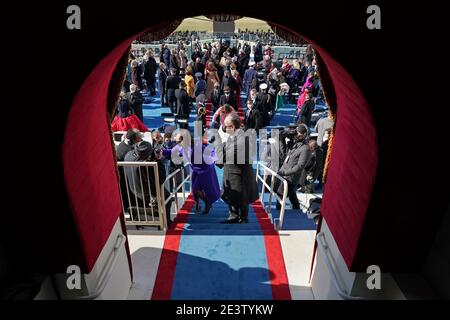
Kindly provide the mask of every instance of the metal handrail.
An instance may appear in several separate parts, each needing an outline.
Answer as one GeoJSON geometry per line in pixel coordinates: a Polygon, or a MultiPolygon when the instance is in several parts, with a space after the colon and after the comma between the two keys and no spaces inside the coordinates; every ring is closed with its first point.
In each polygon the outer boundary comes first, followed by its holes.
{"type": "Polygon", "coordinates": [[[329,249],[328,243],[326,241],[324,232],[319,232],[316,237],[317,242],[324,252],[326,258],[325,263],[331,275],[331,278],[339,296],[345,300],[365,300],[368,299],[364,297],[354,296],[350,295],[345,287],[344,282],[336,266],[336,263],[329,249]]]}
{"type": "MultiPolygon", "coordinates": [[[[176,169],[176,170],[168,175],[160,186],[160,188],[156,188],[156,196],[158,207],[158,211],[160,214],[160,218],[157,225],[162,229],[165,230],[167,229],[166,212],[165,207],[168,202],[173,198],[175,199],[175,208],[177,215],[179,210],[178,207],[178,197],[177,193],[181,188],[183,191],[183,200],[186,201],[185,188],[185,183],[191,180],[191,174],[185,177],[184,168],[190,165],[190,162],[184,164],[183,169],[181,168],[176,169]],[[173,179],[173,189],[170,193],[170,195],[166,200],[165,198],[164,185],[171,179],[173,179]],[[176,181],[176,176],[181,173],[182,180],[177,186],[176,181]]],[[[157,162],[116,162],[119,167],[135,166],[133,167],[153,167],[154,171],[154,177],[155,181],[159,181],[159,177],[158,166],[157,162]]],[[[141,222],[139,214],[139,207],[138,210],[138,220],[141,222]]],[[[128,190],[128,183],[126,178],[125,181],[128,190]]],[[[144,209],[144,213],[146,216],[146,212],[144,209]]],[[[122,209],[125,213],[125,208],[122,209]]]]}
{"type": "Polygon", "coordinates": [[[183,191],[183,201],[186,201],[185,190],[185,183],[191,179],[190,173],[186,178],[184,172],[185,168],[191,164],[188,162],[184,164],[183,169],[179,168],[174,171],[166,177],[165,181],[160,185],[162,201],[163,205],[164,204],[162,209],[164,213],[163,222],[163,227],[162,225],[163,230],[167,230],[167,225],[165,207],[166,204],[169,203],[170,199],[174,198],[175,204],[175,208],[177,215],[179,211],[178,202],[178,196],[177,194],[181,187],[183,191]],[[168,180],[173,179],[173,189],[171,193],[170,191],[170,195],[166,200],[164,193],[164,185],[168,180]],[[177,186],[176,182],[176,175],[181,172],[182,180],[177,186]]]}
{"type": "Polygon", "coordinates": [[[287,194],[288,190],[288,184],[286,179],[281,176],[273,170],[268,167],[260,162],[257,162],[257,172],[256,179],[262,181],[262,189],[260,198],[261,204],[262,202],[264,206],[264,193],[266,186],[269,191],[270,189],[269,197],[269,201],[268,205],[266,209],[267,213],[270,214],[273,195],[274,193],[274,181],[273,177],[278,178],[283,184],[283,197],[280,198],[277,193],[275,193],[276,199],[281,203],[281,207],[279,219],[279,223],[274,225],[277,230],[281,230],[283,222],[286,203],[287,194]],[[266,183],[267,173],[270,173],[272,177],[270,186],[266,183]],[[263,179],[259,173],[259,169],[260,165],[264,170],[264,174],[263,179]]]}
{"type": "Polygon", "coordinates": [[[125,235],[119,234],[117,237],[116,242],[104,268],[103,269],[101,274],[100,279],[97,285],[97,289],[92,294],[83,296],[74,297],[73,300],[93,300],[99,297],[103,292],[108,282],[112,275],[114,267],[115,266],[121,249],[124,248],[124,243],[126,239],[125,235]]]}
{"type": "MultiPolygon", "coordinates": [[[[130,161],[121,161],[117,163],[118,167],[140,167],[138,168],[145,167],[153,167],[155,181],[159,181],[159,177],[158,166],[157,162],[152,162],[130,161]]],[[[166,212],[161,210],[165,207],[161,204],[165,202],[160,202],[161,196],[161,192],[160,188],[156,188],[156,195],[151,197],[157,199],[158,211],[164,213],[166,212]]],[[[164,221],[160,218],[157,224],[160,228],[164,228],[164,221]]],[[[139,207],[137,207],[138,221],[141,222],[140,216],[140,212],[139,207]]],[[[125,181],[127,188],[129,188],[127,179],[125,176],[125,181]]],[[[150,207],[152,214],[153,219],[153,211],[152,207],[150,207]]],[[[123,210],[125,214],[125,209],[122,202],[123,210]]],[[[144,210],[144,215],[146,216],[146,210],[144,210]]],[[[148,222],[146,218],[144,222],[148,222]]],[[[151,221],[152,224],[155,221],[151,221]]],[[[136,205],[137,203],[137,198],[136,199],[136,205]]],[[[126,195],[129,196],[129,194],[126,195]]]]}

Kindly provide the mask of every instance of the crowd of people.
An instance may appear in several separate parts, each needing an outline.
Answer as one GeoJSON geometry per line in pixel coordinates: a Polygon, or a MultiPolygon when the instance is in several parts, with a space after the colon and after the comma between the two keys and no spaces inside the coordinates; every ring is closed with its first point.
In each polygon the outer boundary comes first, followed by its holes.
{"type": "MultiPolygon", "coordinates": [[[[204,40],[211,37],[215,38],[222,37],[230,40],[249,41],[260,41],[271,46],[278,45],[295,45],[292,43],[288,43],[271,30],[263,31],[265,30],[256,30],[254,31],[246,29],[238,29],[238,31],[231,34],[229,33],[213,33],[194,31],[178,31],[174,32],[165,39],[158,43],[175,44],[180,41],[186,45],[190,45],[192,41],[196,42],[204,40]]],[[[141,44],[154,43],[153,38],[152,37],[148,37],[144,34],[133,42],[136,44],[141,44]]],[[[301,45],[308,45],[305,40],[301,39],[299,43],[295,43],[296,46],[301,45]]]]}
{"type": "MultiPolygon", "coordinates": [[[[117,108],[117,114],[112,123],[112,131],[128,131],[118,148],[118,161],[158,161],[159,178],[164,180],[167,175],[187,162],[191,163],[191,170],[196,173],[193,177],[193,191],[198,211],[201,198],[205,204],[204,214],[208,214],[213,203],[221,196],[230,206],[230,216],[225,223],[243,223],[247,222],[248,204],[254,201],[257,193],[252,165],[252,157],[246,154],[244,166],[220,160],[234,158],[235,148],[229,145],[244,145],[248,142],[245,133],[252,129],[256,133],[270,125],[276,112],[280,110],[295,92],[298,96],[294,127],[282,128],[279,141],[270,138],[268,143],[281,145],[278,154],[265,154],[271,168],[288,181],[288,195],[293,208],[299,209],[296,191],[313,192],[314,181],[322,182],[321,175],[326,156],[328,139],[333,123],[331,117],[320,119],[316,124],[312,122],[312,116],[316,103],[323,100],[323,91],[318,74],[314,50],[308,46],[304,60],[296,59],[292,61],[284,59],[280,65],[274,58],[271,46],[259,41],[251,48],[249,44],[234,46],[228,42],[198,43],[189,58],[183,41],[179,41],[177,48],[170,50],[166,44],[161,44],[160,57],[155,57],[152,50],[147,50],[141,64],[131,54],[117,108]],[[187,130],[190,113],[196,111],[196,119],[201,121],[203,130],[207,129],[207,107],[211,116],[209,127],[218,128],[220,135],[215,141],[197,140],[203,149],[208,142],[214,144],[216,151],[208,155],[208,159],[215,159],[212,164],[203,161],[193,165],[190,157],[195,145],[194,141],[183,141],[183,136],[160,133],[156,129],[152,133],[152,142],[141,141],[141,133],[148,130],[143,123],[142,106],[143,100],[142,91],[154,97],[159,92],[161,107],[168,107],[175,117],[188,120],[179,127],[187,130]],[[225,168],[221,192],[214,169],[215,164],[225,168]],[[310,139],[311,130],[314,124],[318,135],[317,139],[310,139]],[[186,160],[178,163],[171,158],[174,154],[186,160]]],[[[136,175],[125,171],[124,176],[132,187],[136,175]]],[[[276,182],[275,187],[276,193],[283,194],[283,185],[276,182]]],[[[132,189],[132,193],[151,194],[150,190],[145,191],[132,189]]]]}

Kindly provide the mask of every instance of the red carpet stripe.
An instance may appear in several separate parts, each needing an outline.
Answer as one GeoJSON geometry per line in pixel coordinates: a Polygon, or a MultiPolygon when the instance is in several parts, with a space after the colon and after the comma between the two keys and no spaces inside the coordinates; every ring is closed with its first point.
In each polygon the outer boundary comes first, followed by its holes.
{"type": "Polygon", "coordinates": [[[166,234],[163,249],[161,256],[156,279],[151,299],[156,300],[169,300],[171,296],[173,284],[180,241],[184,225],[188,219],[188,215],[191,211],[194,205],[194,199],[191,193],[176,217],[178,223],[173,223],[169,228],[166,234]]]}
{"type": "MultiPolygon", "coordinates": [[[[275,300],[291,300],[291,296],[289,288],[287,275],[279,236],[277,231],[273,229],[261,228],[264,235],[268,267],[272,277],[270,280],[273,298],[275,300]]],[[[259,199],[252,204],[256,216],[261,226],[264,220],[268,216],[259,199]]]]}
{"type": "Polygon", "coordinates": [[[211,115],[212,102],[211,104],[211,102],[207,102],[206,105],[206,128],[210,128],[210,123],[211,119],[210,118],[214,115],[211,115]]]}
{"type": "Polygon", "coordinates": [[[244,124],[245,116],[244,118],[245,112],[245,108],[243,106],[242,102],[242,98],[239,92],[239,98],[237,100],[237,105],[236,110],[241,119],[241,123],[244,124]]]}

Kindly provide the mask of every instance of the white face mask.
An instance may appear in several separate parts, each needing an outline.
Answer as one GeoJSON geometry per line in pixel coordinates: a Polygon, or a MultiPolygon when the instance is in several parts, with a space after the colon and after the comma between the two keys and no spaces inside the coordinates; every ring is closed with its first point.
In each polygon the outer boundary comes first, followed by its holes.
{"type": "Polygon", "coordinates": [[[227,128],[226,131],[227,134],[231,136],[235,133],[235,129],[233,128],[227,128]]]}

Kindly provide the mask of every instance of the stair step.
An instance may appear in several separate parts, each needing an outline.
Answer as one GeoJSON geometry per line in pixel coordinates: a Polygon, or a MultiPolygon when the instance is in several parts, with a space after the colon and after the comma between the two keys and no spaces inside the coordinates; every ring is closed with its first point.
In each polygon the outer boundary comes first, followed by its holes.
{"type": "MultiPolygon", "coordinates": [[[[205,216],[203,217],[190,217],[185,221],[186,223],[195,224],[200,223],[198,224],[205,223],[217,223],[222,221],[226,219],[227,217],[228,216],[220,217],[209,217],[205,216]]],[[[260,223],[256,218],[248,218],[249,224],[254,224],[258,225],[261,223],[271,223],[271,220],[268,218],[262,218],[260,223]]],[[[179,220],[184,220],[179,218],[175,218],[174,221],[177,222],[182,222],[179,220]]]]}
{"type": "Polygon", "coordinates": [[[200,230],[188,230],[184,229],[183,231],[183,235],[196,236],[251,236],[257,236],[264,237],[264,233],[263,230],[249,230],[243,229],[239,230],[227,229],[222,229],[200,230]]]}
{"type": "Polygon", "coordinates": [[[261,225],[251,224],[250,223],[246,224],[223,224],[213,223],[193,224],[185,223],[187,224],[177,223],[175,227],[180,228],[194,230],[206,230],[221,229],[226,230],[224,229],[249,230],[269,230],[274,229],[273,224],[265,224],[261,225]]]}

